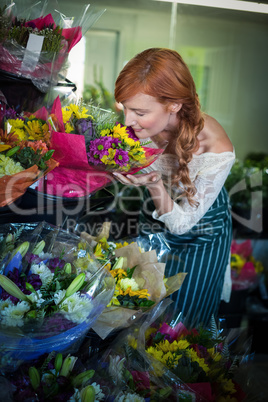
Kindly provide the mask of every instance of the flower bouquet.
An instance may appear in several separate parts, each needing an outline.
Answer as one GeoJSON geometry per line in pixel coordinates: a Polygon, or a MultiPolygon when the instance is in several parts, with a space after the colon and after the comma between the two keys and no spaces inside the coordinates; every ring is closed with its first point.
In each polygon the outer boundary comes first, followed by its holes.
{"type": "Polygon", "coordinates": [[[206,402],[213,401],[223,402],[228,400],[243,401],[246,396],[234,379],[236,371],[243,358],[238,356],[232,357],[227,342],[227,337],[223,336],[222,331],[218,328],[213,316],[211,320],[211,328],[206,328],[201,325],[196,328],[187,328],[179,318],[179,316],[174,316],[174,313],[164,315],[160,309],[161,316],[157,311],[144,322],[137,333],[133,332],[129,334],[128,344],[130,348],[135,349],[131,353],[139,352],[158,378],[162,378],[165,373],[169,372],[173,382],[172,388],[177,391],[177,395],[187,387],[191,395],[190,401],[206,402]]]}
{"type": "Polygon", "coordinates": [[[123,172],[134,173],[151,164],[157,157],[163,153],[164,149],[149,148],[141,145],[137,138],[130,128],[117,123],[114,113],[94,107],[87,108],[82,105],[71,104],[63,108],[58,97],[53,104],[49,121],[53,129],[51,140],[51,149],[55,150],[54,157],[60,164],[51,177],[39,182],[38,189],[46,188],[46,193],[66,197],[78,197],[85,196],[98,190],[111,183],[114,179],[110,172],[123,172]]]}
{"type": "Polygon", "coordinates": [[[48,400],[59,401],[76,401],[80,400],[89,401],[100,401],[104,399],[105,395],[99,385],[95,381],[95,369],[87,369],[81,362],[79,357],[69,354],[65,357],[60,353],[50,352],[46,358],[39,359],[33,366],[29,363],[24,364],[14,373],[10,373],[4,377],[0,377],[1,387],[0,396],[2,397],[8,393],[14,402],[23,400],[40,401],[48,400]]]}
{"type": "MultiPolygon", "coordinates": [[[[66,67],[69,52],[80,40],[82,36],[95,22],[102,14],[105,10],[96,12],[87,5],[80,17],[70,18],[59,12],[54,10],[46,15],[40,15],[40,5],[38,2],[29,9],[19,11],[19,5],[13,2],[10,6],[6,6],[0,9],[0,67],[3,77],[1,88],[8,102],[8,104],[22,110],[25,96],[25,87],[30,89],[29,95],[34,97],[36,101],[32,106],[38,108],[42,99],[42,94],[47,93],[51,86],[57,84],[59,75],[66,67]],[[17,95],[14,89],[14,83],[17,88],[17,95]],[[20,86],[23,93],[18,93],[20,86]],[[8,85],[5,85],[5,81],[8,81],[8,85]]],[[[44,13],[44,6],[42,12],[44,13]]]]}
{"type": "MultiPolygon", "coordinates": [[[[102,261],[107,261],[106,268],[115,279],[115,289],[113,297],[92,328],[103,340],[113,331],[117,331],[127,327],[135,320],[142,317],[148,311],[163,299],[179,289],[183,283],[186,273],[179,273],[169,278],[165,278],[165,263],[159,262],[156,250],[145,251],[141,246],[149,240],[145,236],[140,238],[135,242],[126,242],[115,244],[109,241],[104,237],[98,241],[94,248],[95,257],[102,261]],[[111,253],[114,257],[111,260],[111,253]]],[[[87,234],[81,233],[82,238],[88,238],[87,234]]],[[[153,238],[149,241],[153,242],[153,238]]]]}
{"type": "Polygon", "coordinates": [[[53,351],[63,352],[76,351],[86,333],[111,299],[114,292],[114,281],[111,275],[97,262],[89,245],[78,237],[45,223],[36,224],[18,225],[18,229],[5,235],[1,242],[0,284],[1,288],[0,313],[0,340],[1,346],[0,357],[1,369],[13,371],[21,362],[33,360],[44,354],[53,351]]]}
{"type": "Polygon", "coordinates": [[[54,169],[59,164],[52,158],[53,150],[49,150],[46,144],[42,140],[36,141],[20,141],[18,137],[12,133],[8,134],[1,129],[0,130],[0,207],[2,207],[10,204],[23,195],[27,188],[33,184],[36,181],[54,169]]]}
{"type": "Polygon", "coordinates": [[[242,290],[249,289],[254,287],[258,284],[260,276],[264,269],[262,263],[254,258],[252,254],[253,253],[251,240],[247,240],[240,243],[233,239],[231,246],[231,270],[232,286],[232,290],[242,290]]]}

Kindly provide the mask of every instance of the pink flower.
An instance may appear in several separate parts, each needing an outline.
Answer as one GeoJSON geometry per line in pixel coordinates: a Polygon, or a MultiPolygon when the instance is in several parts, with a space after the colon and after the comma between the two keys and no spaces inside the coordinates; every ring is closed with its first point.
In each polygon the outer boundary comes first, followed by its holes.
{"type": "Polygon", "coordinates": [[[232,241],[231,248],[231,253],[233,254],[237,254],[244,257],[244,258],[248,258],[251,254],[252,256],[252,249],[251,240],[247,240],[239,244],[234,240],[232,241]]]}

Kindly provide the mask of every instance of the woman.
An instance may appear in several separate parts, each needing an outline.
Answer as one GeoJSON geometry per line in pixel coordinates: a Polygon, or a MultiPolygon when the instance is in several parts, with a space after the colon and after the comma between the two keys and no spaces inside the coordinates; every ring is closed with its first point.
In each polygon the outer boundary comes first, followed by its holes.
{"type": "Polygon", "coordinates": [[[168,143],[162,156],[141,174],[129,175],[116,174],[117,179],[126,185],[145,186],[145,200],[141,218],[141,233],[150,222],[152,231],[158,226],[163,233],[170,247],[170,254],[167,261],[166,276],[171,276],[178,272],[188,272],[181,289],[173,297],[176,311],[180,312],[195,324],[201,322],[207,326],[212,315],[217,316],[226,272],[226,283],[231,293],[230,272],[228,267],[232,234],[232,226],[227,193],[223,186],[235,159],[232,143],[221,125],[213,118],[201,112],[198,97],[193,79],[187,66],[177,52],[169,49],[151,48],[140,53],[128,62],[117,78],[115,88],[115,100],[123,105],[125,117],[125,124],[132,127],[137,137],[141,140],[150,138],[157,146],[163,142],[168,143]]]}

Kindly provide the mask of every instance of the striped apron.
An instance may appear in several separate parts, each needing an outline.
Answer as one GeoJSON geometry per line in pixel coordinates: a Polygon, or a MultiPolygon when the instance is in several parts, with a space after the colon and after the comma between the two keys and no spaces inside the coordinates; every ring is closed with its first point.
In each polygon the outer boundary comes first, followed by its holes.
{"type": "MultiPolygon", "coordinates": [[[[212,315],[217,319],[223,285],[225,272],[228,262],[232,237],[232,221],[230,211],[229,197],[225,188],[223,187],[214,203],[200,221],[188,232],[182,235],[175,235],[169,232],[162,223],[153,219],[150,215],[145,215],[144,211],[141,211],[139,227],[140,231],[139,235],[149,235],[148,226],[153,224],[154,232],[159,231],[161,237],[168,245],[169,250],[161,261],[166,263],[165,276],[168,277],[172,276],[179,272],[186,272],[187,275],[180,289],[169,297],[173,298],[174,318],[180,314],[188,325],[195,326],[202,322],[206,327],[209,323],[212,315]],[[156,223],[158,223],[159,230],[156,230],[156,223]]],[[[155,208],[153,202],[150,200],[150,208],[152,212],[155,208]]],[[[146,189],[145,198],[149,197],[149,193],[146,189]]],[[[157,241],[154,241],[154,248],[157,248],[157,241]]]]}

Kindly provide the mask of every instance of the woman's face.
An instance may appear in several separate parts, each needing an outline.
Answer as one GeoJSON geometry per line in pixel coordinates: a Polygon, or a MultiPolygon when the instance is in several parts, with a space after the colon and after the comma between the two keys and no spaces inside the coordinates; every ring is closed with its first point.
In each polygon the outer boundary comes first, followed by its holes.
{"type": "Polygon", "coordinates": [[[125,118],[125,123],[127,126],[131,126],[138,138],[143,139],[154,136],[164,131],[173,131],[177,124],[177,110],[176,105],[172,105],[168,108],[164,105],[158,102],[156,98],[146,94],[139,93],[134,96],[123,103],[125,118]]]}

